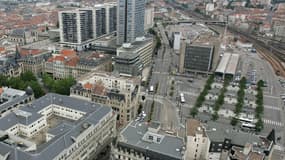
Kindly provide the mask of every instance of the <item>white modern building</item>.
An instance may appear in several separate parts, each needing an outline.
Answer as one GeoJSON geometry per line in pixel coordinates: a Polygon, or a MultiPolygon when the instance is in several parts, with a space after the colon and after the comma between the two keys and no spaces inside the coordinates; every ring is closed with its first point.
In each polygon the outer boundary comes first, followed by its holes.
{"type": "Polygon", "coordinates": [[[115,115],[110,107],[105,106],[66,96],[50,93],[24,106],[0,119],[0,146],[1,150],[0,155],[0,160],[21,160],[25,159],[44,160],[60,160],[64,159],[68,160],[96,158],[98,153],[109,144],[112,139],[116,136],[116,124],[115,115]]]}

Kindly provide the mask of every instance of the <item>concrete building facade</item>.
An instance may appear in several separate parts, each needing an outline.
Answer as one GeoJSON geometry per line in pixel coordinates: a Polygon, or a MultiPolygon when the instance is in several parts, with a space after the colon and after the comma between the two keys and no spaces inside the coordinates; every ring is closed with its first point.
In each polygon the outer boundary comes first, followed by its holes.
{"type": "Polygon", "coordinates": [[[79,84],[77,84],[71,88],[71,96],[80,98],[102,104],[106,105],[111,106],[113,110],[117,113],[117,120],[122,127],[132,120],[137,116],[137,112],[139,99],[140,87],[140,80],[137,78],[132,78],[117,76],[108,73],[98,72],[90,75],[82,80],[79,81],[79,84]]]}
{"type": "Polygon", "coordinates": [[[91,41],[95,38],[94,35],[95,31],[93,26],[94,22],[93,15],[93,9],[89,9],[85,8],[87,9],[80,9],[69,11],[63,11],[59,12],[59,17],[60,37],[60,42],[62,45],[66,45],[74,48],[78,50],[83,50],[81,49],[87,48],[91,45],[91,41]]]}

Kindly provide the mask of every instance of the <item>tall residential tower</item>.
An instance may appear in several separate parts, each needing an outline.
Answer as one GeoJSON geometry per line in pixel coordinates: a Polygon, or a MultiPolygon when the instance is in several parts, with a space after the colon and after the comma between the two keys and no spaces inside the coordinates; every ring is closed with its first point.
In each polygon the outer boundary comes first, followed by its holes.
{"type": "Polygon", "coordinates": [[[145,6],[145,0],[118,0],[117,2],[118,6],[117,13],[117,45],[120,45],[124,43],[130,43],[134,41],[136,37],[140,37],[144,35],[144,26],[145,6]]]}

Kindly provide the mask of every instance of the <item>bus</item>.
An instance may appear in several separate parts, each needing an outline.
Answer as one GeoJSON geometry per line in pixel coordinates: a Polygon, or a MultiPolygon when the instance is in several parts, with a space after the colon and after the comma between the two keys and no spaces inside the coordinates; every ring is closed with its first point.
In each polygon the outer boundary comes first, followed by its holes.
{"type": "Polygon", "coordinates": [[[238,119],[240,122],[247,123],[254,123],[254,120],[252,119],[247,118],[243,117],[238,117],[238,119]]]}
{"type": "Polygon", "coordinates": [[[185,101],[184,94],[182,92],[180,95],[180,99],[181,103],[185,103],[185,101]]]}
{"type": "Polygon", "coordinates": [[[241,127],[242,129],[251,130],[255,130],[256,128],[255,124],[251,123],[244,123],[246,122],[242,123],[241,127]]]}

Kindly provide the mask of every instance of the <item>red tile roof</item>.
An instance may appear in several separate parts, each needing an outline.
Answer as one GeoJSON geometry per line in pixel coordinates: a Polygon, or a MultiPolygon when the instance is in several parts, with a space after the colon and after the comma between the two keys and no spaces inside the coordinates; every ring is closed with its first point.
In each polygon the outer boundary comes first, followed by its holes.
{"type": "Polygon", "coordinates": [[[86,83],[82,86],[86,89],[90,90],[94,87],[93,86],[92,84],[88,82],[89,83],[86,83]]]}
{"type": "Polygon", "coordinates": [[[73,50],[69,50],[65,49],[66,50],[61,50],[61,54],[64,56],[69,56],[67,57],[71,56],[75,56],[76,54],[77,53],[73,50]]]}
{"type": "Polygon", "coordinates": [[[20,55],[23,56],[32,55],[36,55],[44,52],[42,51],[44,50],[34,49],[20,49],[20,55]]]}

